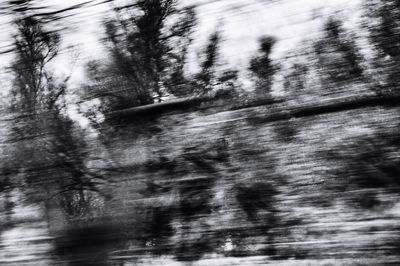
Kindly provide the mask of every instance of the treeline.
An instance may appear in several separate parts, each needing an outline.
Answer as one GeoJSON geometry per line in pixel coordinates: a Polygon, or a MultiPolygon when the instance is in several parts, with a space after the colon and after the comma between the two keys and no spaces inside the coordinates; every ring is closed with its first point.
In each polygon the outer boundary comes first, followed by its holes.
{"type": "MultiPolygon", "coordinates": [[[[246,74],[254,83],[254,92],[243,91],[240,82],[240,69],[233,69],[223,64],[220,51],[224,37],[221,30],[215,30],[209,37],[202,50],[197,53],[197,62],[188,62],[194,32],[198,24],[195,7],[182,7],[177,0],[137,1],[132,5],[119,6],[115,4],[111,15],[103,20],[104,34],[102,41],[106,46],[107,54],[105,58],[100,58],[86,63],[87,79],[78,91],[68,93],[78,94],[81,103],[93,101],[99,103],[83,113],[88,116],[94,113],[102,113],[169,100],[178,97],[189,97],[209,95],[223,95],[227,97],[254,100],[260,98],[273,98],[273,87],[283,87],[283,92],[291,98],[304,94],[322,95],[352,91],[356,94],[358,88],[368,87],[372,93],[383,94],[396,92],[397,85],[399,18],[397,3],[393,1],[368,1],[363,4],[364,12],[363,24],[359,31],[369,34],[357,34],[356,29],[346,29],[338,16],[332,16],[324,19],[321,35],[315,40],[305,40],[298,49],[288,52],[288,57],[281,60],[273,60],[271,55],[279,40],[272,36],[262,37],[259,41],[259,51],[251,58],[246,74]],[[188,70],[191,63],[199,66],[196,73],[188,70]]],[[[15,16],[14,24],[17,31],[14,42],[15,60],[10,68],[14,76],[12,92],[12,108],[23,108],[29,112],[37,108],[58,109],[67,91],[68,77],[55,77],[48,66],[58,56],[61,40],[60,33],[51,30],[51,22],[37,14],[35,1],[9,1],[9,10],[15,16]]]]}
{"type": "MultiPolygon", "coordinates": [[[[115,9],[114,18],[105,21],[106,36],[104,40],[109,52],[108,59],[88,62],[87,71],[90,80],[84,88],[85,100],[96,98],[101,101],[99,109],[103,113],[156,102],[167,101],[176,97],[215,96],[229,97],[229,102],[238,104],[274,97],[277,87],[289,98],[301,104],[305,99],[332,98],[358,94],[389,95],[397,92],[398,47],[398,12],[395,2],[369,1],[361,6],[365,10],[362,20],[362,25],[349,29],[338,16],[323,18],[321,33],[316,39],[305,39],[298,48],[288,52],[288,56],[281,59],[273,59],[272,55],[279,42],[274,36],[265,36],[259,39],[259,50],[250,60],[247,69],[232,69],[223,64],[220,51],[224,37],[222,32],[217,30],[209,36],[208,41],[198,55],[197,62],[187,62],[193,40],[192,34],[198,24],[194,8],[178,8],[177,1],[146,1],[141,4],[140,0],[136,5],[115,9]],[[254,91],[248,92],[243,90],[241,84],[244,72],[247,78],[252,79],[254,91]],[[197,74],[187,70],[190,64],[198,64],[197,74]]],[[[98,113],[97,107],[92,113],[98,113]]]]}

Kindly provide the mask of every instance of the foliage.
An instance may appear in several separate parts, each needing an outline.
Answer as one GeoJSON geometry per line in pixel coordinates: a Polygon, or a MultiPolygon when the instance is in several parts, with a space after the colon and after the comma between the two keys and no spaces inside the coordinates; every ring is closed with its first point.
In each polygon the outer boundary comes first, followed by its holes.
{"type": "Polygon", "coordinates": [[[27,4],[24,11],[14,11],[17,32],[14,38],[15,59],[11,67],[14,80],[12,89],[13,103],[11,110],[14,117],[14,123],[11,127],[9,138],[10,146],[10,162],[5,163],[14,166],[15,174],[19,172],[22,179],[20,183],[28,185],[36,191],[29,199],[33,200],[56,199],[67,215],[79,215],[86,210],[82,205],[87,200],[87,191],[98,191],[94,184],[103,178],[99,172],[90,171],[87,166],[88,158],[88,151],[81,131],[66,113],[65,99],[68,77],[59,83],[49,68],[49,64],[58,56],[61,41],[59,33],[46,30],[48,25],[34,14],[27,4]]]}
{"type": "MultiPolygon", "coordinates": [[[[126,79],[131,92],[137,100],[137,105],[152,103],[155,97],[160,101],[165,94],[166,88],[165,82],[168,78],[168,74],[175,64],[184,64],[187,48],[191,41],[190,34],[195,24],[195,12],[190,8],[182,9],[178,9],[175,0],[157,0],[145,1],[139,0],[129,7],[115,8],[116,18],[105,22],[107,41],[109,45],[112,62],[112,67],[118,68],[118,73],[126,79]]],[[[179,73],[179,67],[174,71],[179,73]]]]}
{"type": "Polygon", "coordinates": [[[381,53],[388,55],[394,60],[399,60],[400,52],[400,42],[399,38],[400,34],[400,5],[399,1],[393,0],[386,1],[376,0],[370,0],[366,2],[366,11],[368,12],[368,16],[374,20],[370,28],[370,37],[372,42],[381,53]]]}
{"type": "Polygon", "coordinates": [[[218,88],[233,91],[238,85],[237,79],[238,75],[237,71],[227,69],[219,75],[217,70],[219,57],[219,50],[222,38],[220,32],[216,31],[210,35],[204,49],[198,56],[200,70],[192,75],[187,69],[187,59],[192,41],[191,34],[196,25],[196,15],[193,7],[181,9],[177,7],[177,1],[154,0],[150,1],[137,1],[132,5],[114,8],[116,18],[105,21],[106,35],[106,42],[110,51],[109,62],[94,61],[87,63],[87,71],[90,81],[85,88],[85,99],[100,99],[101,103],[99,110],[103,114],[110,111],[153,103],[155,99],[159,102],[170,96],[181,97],[196,96],[210,93],[218,88]]]}
{"type": "Polygon", "coordinates": [[[11,67],[15,77],[14,84],[12,92],[14,97],[14,109],[18,109],[29,112],[34,112],[45,109],[53,109],[60,98],[65,94],[67,78],[60,83],[56,81],[47,68],[48,63],[54,59],[57,55],[59,50],[60,37],[57,32],[46,31],[39,20],[31,16],[26,16],[18,18],[15,22],[18,32],[14,37],[14,41],[16,52],[16,57],[11,67]]]}
{"type": "Polygon", "coordinates": [[[214,32],[209,38],[208,43],[203,53],[203,59],[201,63],[201,68],[200,73],[197,74],[195,78],[197,80],[198,84],[203,90],[203,92],[211,91],[214,80],[214,70],[218,56],[218,50],[220,43],[220,36],[218,32],[214,32]]]}
{"type": "Polygon", "coordinates": [[[276,73],[277,69],[275,65],[274,65],[270,56],[271,56],[272,49],[276,42],[276,38],[269,36],[259,39],[259,55],[254,57],[251,59],[249,69],[256,80],[255,89],[257,93],[262,95],[269,94],[271,89],[272,83],[272,76],[276,73]]]}
{"type": "Polygon", "coordinates": [[[309,67],[307,64],[301,63],[294,63],[291,67],[288,72],[285,76],[284,86],[286,90],[287,90],[294,94],[305,90],[306,88],[307,79],[307,75],[309,71],[309,67]]]}
{"type": "Polygon", "coordinates": [[[400,80],[398,71],[400,63],[400,6],[399,1],[393,0],[386,1],[378,0],[368,0],[365,4],[365,10],[367,21],[366,26],[369,32],[370,40],[376,51],[377,55],[373,63],[377,71],[375,79],[380,80],[376,86],[378,93],[389,93],[398,91],[398,85],[400,80]]]}
{"type": "Polygon", "coordinates": [[[325,22],[323,30],[324,35],[322,39],[318,41],[314,44],[315,54],[318,61],[318,67],[324,79],[325,76],[328,82],[337,83],[353,80],[361,79],[363,75],[363,70],[361,66],[363,59],[356,44],[353,39],[347,37],[341,21],[332,17],[325,22]]]}

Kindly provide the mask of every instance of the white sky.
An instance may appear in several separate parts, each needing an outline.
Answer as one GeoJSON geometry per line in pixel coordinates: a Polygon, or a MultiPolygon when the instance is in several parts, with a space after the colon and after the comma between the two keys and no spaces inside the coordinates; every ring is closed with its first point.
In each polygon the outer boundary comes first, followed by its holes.
{"type": "MultiPolygon", "coordinates": [[[[218,26],[222,32],[225,40],[222,45],[222,60],[230,65],[240,69],[246,69],[249,58],[257,49],[257,40],[264,35],[272,35],[279,39],[273,56],[279,58],[292,49],[296,48],[300,41],[309,38],[316,33],[322,18],[339,10],[346,20],[353,21],[359,17],[361,0],[332,0],[328,1],[318,0],[196,0],[182,0],[182,5],[198,3],[203,4],[198,7],[197,12],[200,23],[194,37],[196,41],[193,49],[197,51],[202,48],[209,34],[218,26]]],[[[101,57],[105,50],[99,39],[102,35],[103,29],[100,22],[109,9],[109,4],[104,4],[93,7],[79,9],[74,17],[65,19],[60,26],[74,24],[75,26],[63,33],[63,48],[72,45],[77,46],[76,51],[78,51],[80,60],[73,68],[73,74],[72,83],[76,85],[84,79],[82,64],[87,60],[101,57]]],[[[71,53],[66,51],[58,58],[56,66],[57,74],[66,75],[71,72],[71,53]]],[[[0,21],[0,47],[10,45],[12,28],[7,22],[7,18],[3,17],[0,21]]],[[[85,0],[44,0],[39,2],[42,6],[47,4],[57,9],[66,7],[85,2],[85,0]]],[[[8,65],[12,59],[12,55],[0,55],[0,67],[3,68],[8,65]]]]}

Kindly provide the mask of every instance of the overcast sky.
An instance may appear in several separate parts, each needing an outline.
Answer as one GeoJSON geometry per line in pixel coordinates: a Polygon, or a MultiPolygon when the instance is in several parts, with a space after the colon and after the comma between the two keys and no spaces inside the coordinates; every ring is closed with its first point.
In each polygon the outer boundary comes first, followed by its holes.
{"type": "MultiPolygon", "coordinates": [[[[278,58],[283,56],[298,45],[300,41],[309,38],[318,31],[321,19],[340,10],[340,16],[351,22],[356,21],[360,14],[360,0],[332,0],[328,1],[316,0],[201,0],[181,0],[182,5],[199,4],[197,12],[200,23],[195,34],[194,50],[198,50],[203,47],[209,33],[217,27],[223,34],[225,40],[222,45],[222,60],[240,69],[245,69],[248,63],[249,58],[257,49],[257,40],[264,35],[272,35],[279,39],[273,56],[278,58]]],[[[103,33],[100,21],[109,13],[109,3],[84,8],[74,11],[74,16],[65,19],[58,26],[67,25],[71,28],[63,33],[63,47],[74,45],[79,55],[79,62],[74,65],[72,83],[77,84],[84,79],[82,64],[89,59],[100,58],[105,51],[104,47],[99,41],[103,33]]],[[[63,49],[63,54],[58,58],[56,66],[58,75],[67,75],[71,70],[71,52],[67,49],[63,49]]],[[[2,17],[0,29],[0,47],[8,47],[11,43],[12,28],[9,23],[9,18],[2,17]]],[[[52,9],[60,9],[84,2],[87,0],[45,0],[40,2],[41,5],[48,5],[52,9]]],[[[1,55],[0,60],[0,67],[8,66],[13,55],[1,55]]],[[[94,4],[102,1],[95,0],[94,4]]]]}

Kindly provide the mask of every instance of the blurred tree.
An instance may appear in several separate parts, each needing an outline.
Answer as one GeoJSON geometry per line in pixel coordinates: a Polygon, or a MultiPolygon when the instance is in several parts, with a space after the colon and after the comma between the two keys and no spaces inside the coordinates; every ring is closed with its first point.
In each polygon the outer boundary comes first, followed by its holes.
{"type": "MultiPolygon", "coordinates": [[[[104,114],[111,111],[152,103],[154,98],[160,100],[169,93],[177,97],[197,96],[207,94],[219,90],[218,96],[233,96],[238,86],[238,72],[230,69],[217,73],[217,62],[219,58],[218,52],[221,40],[220,32],[213,32],[209,37],[205,49],[197,56],[200,63],[200,70],[193,74],[186,70],[188,48],[192,41],[190,34],[195,24],[195,15],[193,9],[184,9],[184,16],[173,17],[178,21],[170,28],[164,27],[159,29],[159,46],[163,47],[157,54],[160,65],[156,68],[149,68],[146,64],[151,61],[147,55],[146,45],[140,46],[144,37],[139,34],[141,28],[135,24],[132,30],[127,30],[120,19],[118,27],[115,21],[109,22],[108,27],[113,29],[108,35],[113,36],[112,41],[114,54],[111,55],[112,62],[104,64],[98,61],[92,61],[87,64],[87,71],[90,81],[86,86],[83,98],[87,100],[100,99],[101,103],[92,113],[99,111],[104,114]],[[155,92],[151,84],[159,84],[155,92]],[[119,33],[119,27],[123,27],[125,33],[119,33]],[[156,75],[148,75],[151,71],[159,73],[156,75]],[[144,77],[154,77],[147,79],[142,79],[139,83],[139,79],[144,77]],[[146,95],[148,101],[141,98],[146,95]],[[129,75],[137,76],[130,79],[129,75]],[[129,38],[125,36],[135,35],[129,38]],[[117,39],[123,34],[123,38],[117,39]],[[125,57],[117,59],[121,56],[125,57]]],[[[119,18],[123,15],[119,13],[119,18]]],[[[143,35],[148,34],[143,31],[143,35]]]]}
{"type": "Polygon", "coordinates": [[[220,36],[219,32],[214,32],[209,36],[208,43],[203,53],[203,57],[201,64],[201,69],[199,73],[195,77],[195,78],[202,93],[205,93],[213,89],[213,84],[216,82],[215,77],[215,69],[218,57],[218,50],[220,43],[221,36],[220,36]]]}
{"type": "Polygon", "coordinates": [[[262,95],[267,95],[270,93],[272,84],[272,78],[278,68],[274,65],[270,56],[271,56],[272,49],[276,42],[276,38],[269,36],[259,39],[259,55],[252,58],[250,62],[250,66],[249,69],[254,77],[256,78],[256,85],[255,90],[257,94],[262,95]]]}
{"type": "Polygon", "coordinates": [[[17,116],[12,129],[12,139],[16,140],[13,157],[22,163],[17,166],[20,168],[30,168],[34,166],[42,165],[47,160],[46,156],[35,156],[38,151],[44,152],[43,142],[38,140],[33,141],[29,139],[49,132],[46,129],[49,124],[44,118],[43,114],[56,109],[56,102],[65,95],[65,83],[59,86],[56,85],[50,72],[47,67],[49,63],[55,58],[58,53],[60,38],[58,33],[48,31],[44,29],[44,24],[38,19],[34,17],[31,11],[31,1],[11,1],[9,7],[15,17],[14,24],[17,31],[14,37],[14,43],[15,59],[11,65],[11,72],[14,77],[11,90],[12,102],[10,109],[17,116]]]}
{"type": "Polygon", "coordinates": [[[90,80],[83,86],[83,95],[80,96],[85,100],[99,99],[101,103],[98,108],[101,113],[106,113],[110,111],[122,109],[138,105],[137,104],[137,95],[132,93],[130,81],[120,74],[116,68],[106,65],[102,61],[92,60],[86,64],[86,72],[90,80]]]}
{"type": "Polygon", "coordinates": [[[207,94],[216,90],[218,95],[234,95],[238,86],[238,71],[231,69],[226,69],[223,71],[218,71],[219,51],[221,45],[222,37],[220,32],[214,31],[208,38],[207,44],[203,50],[199,55],[198,59],[200,62],[200,70],[196,73],[192,75],[189,74],[184,71],[185,64],[178,63],[175,67],[175,71],[171,73],[168,79],[167,85],[170,92],[177,96],[187,96],[207,94]]]}
{"type": "Polygon", "coordinates": [[[97,191],[94,184],[102,177],[100,173],[91,171],[87,168],[88,154],[85,144],[83,131],[79,129],[67,114],[66,93],[68,77],[59,82],[50,70],[50,64],[58,55],[60,44],[60,35],[56,32],[47,30],[50,26],[35,15],[34,10],[24,1],[23,10],[17,9],[13,11],[17,32],[14,38],[15,59],[11,66],[14,77],[13,86],[11,91],[13,103],[11,109],[15,117],[9,140],[12,144],[10,160],[16,171],[20,171],[24,179],[22,184],[28,184],[35,192],[29,199],[34,200],[42,200],[57,196],[58,203],[68,216],[82,215],[83,205],[87,203],[87,196],[85,191],[97,191]],[[82,210],[78,215],[76,210],[82,210]],[[74,206],[74,211],[70,206],[74,206]]]}
{"type": "Polygon", "coordinates": [[[46,109],[52,109],[56,107],[56,103],[65,93],[67,78],[61,82],[56,82],[48,69],[46,69],[48,63],[57,56],[59,49],[60,35],[56,32],[52,32],[44,30],[42,23],[37,19],[31,16],[24,16],[15,20],[15,22],[18,32],[14,37],[16,57],[11,67],[14,77],[12,93],[14,97],[14,104],[13,108],[32,113],[46,109]]]}
{"type": "Polygon", "coordinates": [[[309,69],[309,68],[306,64],[302,63],[294,63],[291,67],[288,72],[285,76],[284,87],[287,91],[294,92],[292,93],[296,94],[306,89],[307,76],[309,69]]]}
{"type": "Polygon", "coordinates": [[[326,76],[327,81],[335,83],[359,79],[363,77],[363,70],[361,66],[361,63],[363,59],[354,40],[347,37],[341,21],[335,18],[331,17],[326,22],[323,29],[324,35],[321,40],[317,41],[314,46],[316,58],[318,63],[318,67],[324,77],[326,76]]]}
{"type": "Polygon", "coordinates": [[[399,1],[393,0],[384,1],[380,0],[368,0],[366,3],[367,10],[370,18],[374,19],[373,23],[370,28],[371,35],[371,39],[374,45],[378,48],[380,52],[391,57],[392,59],[397,61],[400,60],[400,42],[399,38],[400,34],[400,5],[399,1]]]}
{"type": "Polygon", "coordinates": [[[192,8],[178,9],[176,0],[151,0],[149,1],[137,0],[132,5],[114,8],[116,16],[116,19],[105,21],[107,41],[111,52],[112,65],[110,67],[117,69],[119,74],[127,80],[127,85],[136,99],[135,105],[140,105],[152,103],[155,97],[160,102],[168,88],[165,84],[168,79],[168,73],[174,73],[176,79],[181,68],[184,63],[188,45],[191,43],[190,34],[196,22],[195,13],[192,8]]]}
{"type": "Polygon", "coordinates": [[[398,71],[400,64],[400,5],[399,1],[395,0],[384,1],[380,0],[369,0],[365,2],[367,22],[366,25],[370,33],[370,39],[377,52],[377,57],[373,64],[378,68],[378,78],[380,81],[377,86],[380,93],[397,91],[400,80],[400,76],[398,71]]]}

